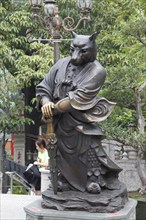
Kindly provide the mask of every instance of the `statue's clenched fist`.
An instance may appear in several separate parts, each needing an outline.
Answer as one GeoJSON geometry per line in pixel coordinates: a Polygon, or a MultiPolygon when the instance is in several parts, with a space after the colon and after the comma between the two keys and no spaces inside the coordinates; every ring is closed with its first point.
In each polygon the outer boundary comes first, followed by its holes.
{"type": "Polygon", "coordinates": [[[51,101],[46,103],[42,106],[41,110],[44,118],[51,118],[53,116],[54,106],[55,106],[53,102],[51,102],[51,101]]]}

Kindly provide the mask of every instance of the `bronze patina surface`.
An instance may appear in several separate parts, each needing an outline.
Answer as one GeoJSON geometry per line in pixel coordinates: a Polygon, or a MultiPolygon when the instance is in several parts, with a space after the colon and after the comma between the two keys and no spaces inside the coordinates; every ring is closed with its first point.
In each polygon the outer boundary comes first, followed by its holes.
{"type": "MultiPolygon", "coordinates": [[[[113,212],[122,208],[127,200],[127,194],[125,186],[118,179],[118,174],[122,169],[112,161],[108,156],[101,145],[101,141],[104,137],[103,132],[98,123],[106,119],[110,114],[115,104],[103,97],[99,97],[98,94],[104,83],[106,76],[106,71],[96,59],[97,51],[96,40],[96,33],[90,36],[84,35],[78,35],[72,32],[73,40],[70,50],[70,56],[59,60],[51,69],[42,82],[36,88],[36,93],[38,105],[38,109],[41,110],[44,118],[52,118],[55,136],[57,142],[55,142],[55,154],[51,153],[50,167],[54,167],[55,179],[52,174],[52,183],[53,187],[43,193],[44,203],[43,205],[50,208],[65,210],[73,210],[71,209],[99,212],[101,209],[104,212],[113,212]],[[55,166],[51,165],[51,161],[54,161],[55,166]],[[53,191],[55,185],[55,196],[53,191]]],[[[48,144],[49,150],[52,144],[48,144]]],[[[51,171],[53,175],[53,169],[51,171]]]]}

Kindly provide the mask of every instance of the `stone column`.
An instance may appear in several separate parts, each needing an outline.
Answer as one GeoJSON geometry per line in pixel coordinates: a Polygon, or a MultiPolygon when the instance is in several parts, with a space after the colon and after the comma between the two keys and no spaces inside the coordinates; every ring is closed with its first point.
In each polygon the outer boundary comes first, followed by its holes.
{"type": "Polygon", "coordinates": [[[17,161],[15,162],[22,164],[20,165],[25,165],[25,135],[23,134],[16,134],[14,137],[14,161],[17,161]]]}
{"type": "Polygon", "coordinates": [[[0,170],[0,195],[2,192],[2,182],[3,178],[3,174],[0,170]]]}
{"type": "Polygon", "coordinates": [[[40,170],[41,174],[41,192],[42,192],[48,189],[50,184],[50,177],[49,179],[50,175],[50,170],[43,168],[38,169],[40,170]]]}

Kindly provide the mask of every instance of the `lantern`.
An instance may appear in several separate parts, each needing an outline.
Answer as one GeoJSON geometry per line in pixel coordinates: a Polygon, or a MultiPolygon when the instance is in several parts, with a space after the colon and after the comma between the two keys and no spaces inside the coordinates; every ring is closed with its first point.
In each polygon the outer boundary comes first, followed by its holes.
{"type": "Polygon", "coordinates": [[[45,0],[44,3],[44,12],[46,16],[51,17],[55,15],[56,7],[55,3],[57,2],[53,0],[45,0]]]}
{"type": "Polygon", "coordinates": [[[42,5],[42,0],[29,0],[31,6],[41,7],[42,5]]]}
{"type": "Polygon", "coordinates": [[[92,6],[92,0],[78,0],[78,4],[77,2],[78,7],[82,10],[86,10],[84,11],[89,10],[90,10],[92,6]]]}

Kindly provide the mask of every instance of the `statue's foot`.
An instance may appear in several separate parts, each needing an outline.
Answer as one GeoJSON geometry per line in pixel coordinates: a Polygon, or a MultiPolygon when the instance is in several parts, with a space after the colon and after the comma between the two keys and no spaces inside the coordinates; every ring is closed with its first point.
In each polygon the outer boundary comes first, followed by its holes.
{"type": "Polygon", "coordinates": [[[58,191],[62,191],[60,192],[64,191],[68,191],[69,189],[69,184],[67,182],[63,182],[59,180],[58,183],[58,191]]]}
{"type": "Polygon", "coordinates": [[[90,193],[97,194],[101,192],[101,188],[98,183],[94,182],[89,182],[91,183],[87,184],[87,191],[90,193]]]}

